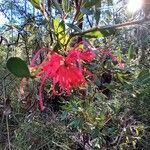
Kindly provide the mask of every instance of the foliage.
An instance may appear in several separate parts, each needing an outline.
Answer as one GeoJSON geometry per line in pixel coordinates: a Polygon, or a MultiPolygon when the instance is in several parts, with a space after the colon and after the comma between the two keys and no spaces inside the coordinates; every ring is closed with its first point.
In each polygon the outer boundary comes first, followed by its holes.
{"type": "Polygon", "coordinates": [[[20,149],[24,150],[29,149],[51,149],[53,150],[58,149],[62,149],[66,150],[71,148],[69,148],[72,144],[72,142],[70,138],[69,139],[70,134],[67,130],[66,127],[56,120],[52,122],[44,123],[46,122],[39,119],[41,118],[36,118],[30,122],[26,122],[27,120],[21,124],[19,129],[15,131],[15,138],[14,145],[15,149],[20,150],[20,149]]]}
{"type": "MultiPolygon", "coordinates": [[[[146,150],[150,147],[149,142],[150,136],[149,121],[150,104],[149,100],[150,96],[149,35],[149,22],[144,19],[127,23],[121,23],[129,20],[133,20],[132,16],[127,15],[125,11],[125,6],[116,10],[113,1],[81,0],[46,1],[34,0],[29,0],[14,2],[6,0],[0,2],[4,9],[0,7],[0,11],[7,16],[9,23],[1,28],[0,50],[1,65],[0,96],[0,115],[1,119],[0,132],[0,149],[16,149],[20,150],[27,149],[54,149],[71,149],[75,150],[80,149],[90,150],[107,149],[142,149],[146,150]],[[134,24],[142,23],[142,25],[128,26],[134,24]]],[[[137,12],[134,19],[142,17],[142,13],[137,12]]]]}

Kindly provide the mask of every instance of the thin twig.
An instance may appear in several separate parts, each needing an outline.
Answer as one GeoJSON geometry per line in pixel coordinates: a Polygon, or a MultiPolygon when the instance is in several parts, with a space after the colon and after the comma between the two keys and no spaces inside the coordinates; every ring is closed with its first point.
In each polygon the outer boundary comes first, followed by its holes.
{"type": "Polygon", "coordinates": [[[150,19],[143,18],[143,19],[135,21],[128,22],[120,24],[118,24],[110,26],[111,25],[107,26],[102,26],[93,28],[82,32],[75,32],[71,34],[71,37],[84,35],[85,34],[91,32],[97,31],[101,31],[107,29],[117,29],[122,28],[128,26],[139,24],[140,24],[146,21],[150,21],[150,19]]]}
{"type": "Polygon", "coordinates": [[[8,149],[11,150],[10,135],[9,132],[9,126],[8,119],[8,115],[6,115],[6,121],[7,133],[8,146],[8,149]]]}
{"type": "Polygon", "coordinates": [[[111,25],[107,26],[102,26],[93,28],[82,32],[75,32],[71,33],[67,42],[65,46],[65,50],[66,49],[71,39],[76,36],[81,36],[87,33],[96,31],[100,31],[110,29],[117,29],[124,28],[124,27],[133,25],[140,24],[146,21],[150,21],[150,19],[144,18],[143,19],[135,21],[125,22],[127,23],[118,24],[110,26],[111,25]]]}

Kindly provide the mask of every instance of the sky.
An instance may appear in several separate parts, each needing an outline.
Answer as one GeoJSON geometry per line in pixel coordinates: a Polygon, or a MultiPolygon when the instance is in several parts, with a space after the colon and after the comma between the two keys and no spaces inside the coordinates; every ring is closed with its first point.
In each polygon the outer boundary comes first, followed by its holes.
{"type": "MultiPolygon", "coordinates": [[[[4,15],[1,11],[0,13],[0,26],[1,26],[8,22],[7,17],[6,19],[4,15]]],[[[0,0],[0,4],[2,1],[4,0],[0,0]]],[[[2,7],[1,5],[0,7],[2,7]]]]}
{"type": "MultiPolygon", "coordinates": [[[[6,19],[4,15],[0,10],[0,36],[2,31],[3,33],[2,28],[4,25],[5,24],[8,22],[7,17],[6,19]]],[[[0,7],[3,7],[1,5],[0,3],[0,7]]],[[[3,1],[1,0],[0,0],[1,3],[3,1]]]]}
{"type": "Polygon", "coordinates": [[[0,12],[0,26],[1,26],[8,22],[7,18],[6,18],[2,12],[0,12]]]}
{"type": "MultiPolygon", "coordinates": [[[[9,23],[8,17],[7,19],[2,11],[1,13],[1,10],[3,10],[3,6],[1,5],[6,1],[4,0],[0,0],[0,27],[4,25],[5,24],[9,23]]],[[[32,4],[31,6],[30,2],[27,1],[29,0],[26,0],[27,4],[26,2],[27,5],[27,11],[31,11],[31,9],[28,9],[30,7],[31,8],[32,4]]],[[[23,5],[24,7],[25,0],[15,0],[16,4],[17,2],[23,5]]],[[[11,9],[9,6],[9,10],[5,10],[5,12],[10,18],[10,9],[11,9]]],[[[17,18],[15,17],[19,17],[18,16],[14,16],[13,14],[13,20],[15,18],[16,21],[17,18]]],[[[11,2],[11,0],[7,0],[7,2],[11,2]]],[[[13,12],[17,11],[15,10],[15,9],[11,11],[13,12]]],[[[13,3],[13,0],[12,1],[13,3]]]]}
{"type": "MultiPolygon", "coordinates": [[[[128,4],[129,11],[135,11],[139,9],[140,9],[140,8],[142,4],[142,0],[132,0],[128,0],[128,2],[129,6],[128,4]],[[136,1],[136,3],[134,2],[136,1]]],[[[8,20],[2,12],[0,12],[0,26],[2,26],[7,23],[8,23],[8,20]]],[[[114,0],[114,4],[116,1],[116,4],[118,0],[114,0]]],[[[2,1],[4,0],[0,0],[0,4],[2,1]]]]}

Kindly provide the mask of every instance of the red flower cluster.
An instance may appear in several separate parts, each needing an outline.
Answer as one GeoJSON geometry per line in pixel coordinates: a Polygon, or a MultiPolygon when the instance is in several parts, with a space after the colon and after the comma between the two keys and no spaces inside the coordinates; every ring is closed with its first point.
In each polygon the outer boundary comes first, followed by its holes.
{"type": "MultiPolygon", "coordinates": [[[[53,52],[49,49],[45,48],[40,49],[34,56],[31,62],[30,67],[32,73],[34,73],[35,77],[40,79],[41,83],[39,88],[40,108],[42,111],[44,108],[43,100],[44,102],[43,94],[43,90],[47,79],[51,79],[52,83],[52,94],[57,95],[65,94],[70,95],[72,90],[75,88],[81,87],[86,85],[86,80],[84,76],[85,70],[90,76],[94,76],[81,64],[91,62],[95,57],[96,56],[94,52],[90,50],[85,51],[82,49],[78,49],[79,44],[77,47],[73,48],[68,52],[67,56],[63,56],[57,53],[51,53],[53,52]],[[46,58],[40,65],[36,64],[37,60],[39,57],[41,53],[45,52],[46,51],[50,52],[46,58]]],[[[109,56],[113,61],[117,63],[120,69],[124,69],[124,63],[121,63],[120,58],[119,60],[117,56],[113,55],[111,51],[98,48],[93,48],[87,43],[83,43],[88,47],[86,48],[91,49],[96,52],[100,52],[103,56],[109,56]]],[[[23,95],[24,91],[24,85],[25,79],[23,79],[21,83],[21,86],[20,91],[23,95]]]]}
{"type": "Polygon", "coordinates": [[[39,54],[34,57],[30,66],[31,66],[31,70],[34,68],[40,68],[41,71],[35,76],[41,79],[41,85],[39,90],[40,102],[40,107],[42,111],[44,109],[43,98],[43,90],[45,83],[48,78],[52,79],[52,84],[53,94],[56,95],[60,95],[65,93],[69,95],[73,89],[74,88],[80,87],[85,85],[86,83],[86,81],[84,75],[84,69],[82,65],[82,62],[90,62],[95,58],[95,54],[94,52],[89,50],[87,51],[82,51],[79,49],[71,49],[68,53],[66,57],[63,56],[57,53],[54,53],[46,57],[48,58],[40,65],[39,66],[35,65],[35,61],[37,57],[39,54]]]}

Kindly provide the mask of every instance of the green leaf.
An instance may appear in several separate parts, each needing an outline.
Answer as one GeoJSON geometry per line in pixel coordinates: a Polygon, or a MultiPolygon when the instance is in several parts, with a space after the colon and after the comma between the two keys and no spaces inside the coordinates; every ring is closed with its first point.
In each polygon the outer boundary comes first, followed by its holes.
{"type": "Polygon", "coordinates": [[[66,119],[67,119],[68,115],[68,112],[67,111],[63,111],[62,116],[61,114],[61,119],[62,121],[66,119]]]}
{"type": "Polygon", "coordinates": [[[85,37],[92,38],[97,38],[104,37],[102,33],[99,31],[94,31],[84,34],[85,37]]]}
{"type": "Polygon", "coordinates": [[[140,72],[136,81],[136,83],[141,84],[150,84],[150,70],[146,69],[145,69],[140,72]]]}
{"type": "Polygon", "coordinates": [[[26,62],[21,59],[17,57],[12,57],[7,61],[6,66],[10,72],[14,75],[18,77],[31,77],[30,72],[26,63],[26,62]]]}
{"type": "Polygon", "coordinates": [[[90,8],[95,5],[96,6],[100,6],[101,4],[101,0],[84,0],[84,5],[82,5],[86,8],[90,8]]]}
{"type": "Polygon", "coordinates": [[[73,24],[67,23],[67,26],[75,31],[80,32],[82,32],[82,30],[77,26],[73,24]]]}
{"type": "Polygon", "coordinates": [[[60,21],[59,17],[58,19],[57,17],[55,20],[54,18],[53,24],[56,37],[57,35],[58,42],[59,42],[64,45],[65,45],[65,44],[67,40],[67,35],[65,33],[65,25],[64,21],[60,21]]]}
{"type": "Polygon", "coordinates": [[[95,15],[96,25],[98,25],[100,18],[101,11],[98,9],[96,9],[95,12],[94,17],[95,15]]]}
{"type": "Polygon", "coordinates": [[[83,124],[83,122],[81,118],[76,118],[74,119],[70,122],[68,126],[69,126],[73,128],[82,128],[83,124]]]}
{"type": "Polygon", "coordinates": [[[85,34],[84,35],[85,37],[92,38],[100,38],[109,36],[114,34],[116,30],[114,29],[103,29],[100,31],[92,31],[85,34]]]}
{"type": "Polygon", "coordinates": [[[63,0],[62,3],[62,7],[65,12],[69,12],[71,7],[70,8],[71,4],[70,6],[70,1],[68,0],[63,0]]]}
{"type": "Polygon", "coordinates": [[[130,62],[133,57],[133,45],[131,44],[128,50],[127,59],[128,57],[128,64],[130,62]]]}
{"type": "Polygon", "coordinates": [[[53,3],[55,7],[59,12],[60,14],[64,14],[63,13],[62,7],[61,9],[59,2],[58,4],[57,0],[52,0],[53,3]]]}
{"type": "Polygon", "coordinates": [[[60,20],[58,17],[53,20],[54,31],[57,32],[59,31],[57,31],[59,26],[60,20]]]}
{"type": "Polygon", "coordinates": [[[77,15],[75,20],[79,23],[83,21],[83,16],[85,15],[81,12],[80,11],[77,15]]]}
{"type": "Polygon", "coordinates": [[[81,8],[81,12],[84,14],[88,15],[92,15],[93,14],[93,10],[88,8],[83,8],[85,7],[81,8]]]}
{"type": "Polygon", "coordinates": [[[40,9],[40,6],[41,0],[29,0],[29,1],[35,8],[40,9]]]}
{"type": "Polygon", "coordinates": [[[148,73],[149,74],[150,73],[148,69],[145,69],[141,70],[141,71],[138,76],[138,78],[140,78],[146,75],[146,77],[148,73]]]}
{"type": "Polygon", "coordinates": [[[60,34],[65,32],[65,26],[64,21],[60,21],[60,18],[56,17],[58,18],[55,18],[53,22],[54,30],[55,32],[60,34]]]}
{"type": "Polygon", "coordinates": [[[54,46],[53,50],[56,51],[56,52],[62,48],[60,43],[58,41],[54,46]]]}
{"type": "Polygon", "coordinates": [[[65,32],[65,25],[64,21],[61,21],[59,24],[58,33],[60,33],[64,34],[65,32]]]}
{"type": "Polygon", "coordinates": [[[118,80],[122,83],[124,82],[123,74],[120,73],[122,72],[117,72],[116,75],[118,80]]]}

